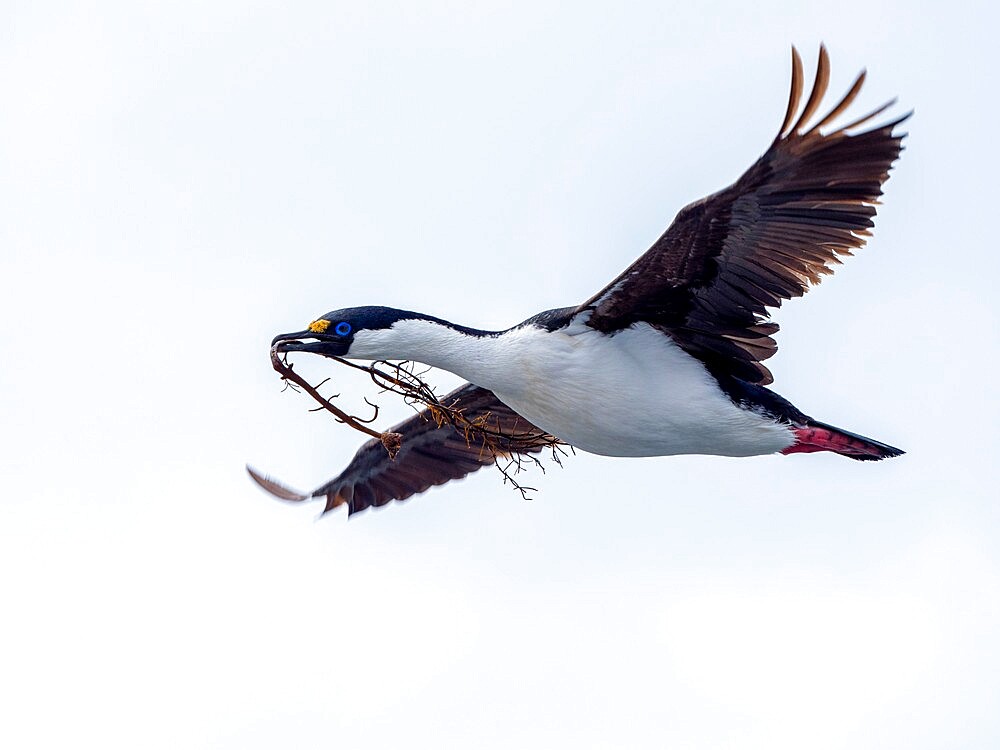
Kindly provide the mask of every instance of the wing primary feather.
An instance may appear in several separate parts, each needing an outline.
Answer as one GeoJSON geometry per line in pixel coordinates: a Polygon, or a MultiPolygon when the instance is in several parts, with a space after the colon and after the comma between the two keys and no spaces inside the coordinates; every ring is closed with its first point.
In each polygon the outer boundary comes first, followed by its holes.
{"type": "Polygon", "coordinates": [[[859,93],[866,79],[867,71],[862,70],[847,93],[838,104],[833,107],[830,112],[814,125],[803,135],[807,136],[818,131],[823,126],[829,123],[849,107],[859,93]]]}
{"type": "Polygon", "coordinates": [[[812,90],[805,106],[798,120],[792,128],[792,133],[798,133],[815,112],[828,88],[830,71],[829,58],[825,46],[821,44],[820,47],[816,73],[812,90]]]}
{"type": "Polygon", "coordinates": [[[275,480],[268,476],[259,474],[253,467],[247,465],[246,468],[251,478],[261,487],[275,497],[283,500],[297,502],[305,500],[310,497],[308,494],[299,492],[275,480]]]}
{"type": "Polygon", "coordinates": [[[803,66],[801,58],[797,50],[793,45],[791,50],[792,52],[792,72],[789,99],[785,116],[776,140],[780,140],[785,134],[791,123],[798,108],[803,88],[803,66]]]}
{"type": "MultiPolygon", "coordinates": [[[[881,114],[892,106],[897,102],[897,98],[893,98],[869,113],[841,127],[837,132],[845,132],[856,128],[862,125],[881,114]]],[[[893,125],[897,124],[913,113],[911,111],[905,115],[900,119],[893,123],[893,125]]]]}

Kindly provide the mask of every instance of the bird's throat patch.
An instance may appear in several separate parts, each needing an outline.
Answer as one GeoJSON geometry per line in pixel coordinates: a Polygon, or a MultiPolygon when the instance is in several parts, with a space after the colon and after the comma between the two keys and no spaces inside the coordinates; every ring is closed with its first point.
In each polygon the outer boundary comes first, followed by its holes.
{"type": "Polygon", "coordinates": [[[318,319],[309,324],[308,329],[310,332],[317,333],[323,333],[330,327],[330,321],[323,319],[318,319]]]}

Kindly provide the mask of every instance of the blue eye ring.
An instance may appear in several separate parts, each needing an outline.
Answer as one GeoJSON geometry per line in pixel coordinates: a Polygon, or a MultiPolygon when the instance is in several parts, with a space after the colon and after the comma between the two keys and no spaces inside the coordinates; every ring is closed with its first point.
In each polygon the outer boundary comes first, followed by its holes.
{"type": "Polygon", "coordinates": [[[334,329],[335,333],[339,336],[346,336],[350,334],[352,329],[351,324],[345,321],[342,321],[337,324],[334,329]]]}

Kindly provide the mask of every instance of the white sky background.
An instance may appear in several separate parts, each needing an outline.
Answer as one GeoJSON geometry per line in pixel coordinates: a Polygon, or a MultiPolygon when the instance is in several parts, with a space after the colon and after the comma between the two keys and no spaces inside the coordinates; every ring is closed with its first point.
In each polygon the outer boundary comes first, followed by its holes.
{"type": "MultiPolygon", "coordinates": [[[[589,5],[437,3],[419,11],[380,4],[99,4],[17,3],[0,9],[0,415],[0,607],[0,743],[5,747],[275,748],[280,747],[991,748],[1000,741],[1000,504],[998,494],[996,233],[997,17],[987,4],[776,3],[589,5]],[[583,301],[643,251],[684,204],[728,184],[766,148],[785,110],[791,42],[800,46],[810,77],[820,39],[830,47],[835,95],[866,65],[871,73],[860,109],[895,95],[917,110],[872,243],[815,292],[783,308],[775,389],[818,418],[906,448],[905,458],[869,465],[830,455],[753,458],[604,459],[582,454],[530,481],[540,490],[525,503],[491,470],[379,512],[315,519],[319,506],[287,506],[265,496],[244,475],[244,461],[307,489],[345,466],[360,438],[282,389],[266,358],[269,339],[340,306],[387,303],[482,327],[506,327],[541,309],[583,301]]],[[[371,389],[344,381],[345,404],[371,389]]]]}

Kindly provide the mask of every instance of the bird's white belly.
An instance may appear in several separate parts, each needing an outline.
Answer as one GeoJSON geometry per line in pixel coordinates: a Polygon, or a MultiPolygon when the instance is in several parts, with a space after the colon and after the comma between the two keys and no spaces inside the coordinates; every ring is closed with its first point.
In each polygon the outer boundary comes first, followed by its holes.
{"type": "Polygon", "coordinates": [[[642,323],[613,335],[605,335],[576,323],[557,333],[534,329],[510,340],[510,353],[516,365],[505,369],[503,374],[488,385],[499,399],[538,426],[581,450],[609,456],[654,456],[692,453],[737,456],[775,453],[795,442],[790,428],[766,417],[738,407],[725,395],[703,365],[647,324],[642,323]]]}

